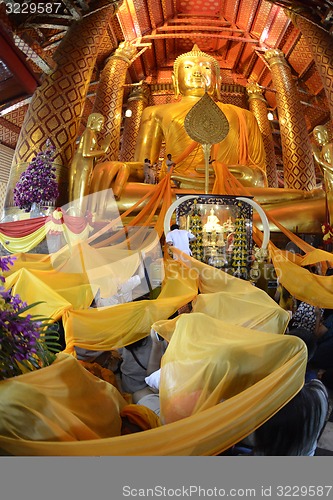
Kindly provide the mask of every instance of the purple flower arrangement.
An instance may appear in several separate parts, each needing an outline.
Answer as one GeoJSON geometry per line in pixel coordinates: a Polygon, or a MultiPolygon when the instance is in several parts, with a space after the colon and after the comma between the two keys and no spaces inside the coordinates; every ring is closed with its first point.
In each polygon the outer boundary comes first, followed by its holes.
{"type": "MultiPolygon", "coordinates": [[[[19,375],[27,371],[30,371],[50,365],[55,359],[55,352],[58,352],[60,347],[58,343],[59,337],[56,332],[57,326],[53,324],[49,318],[43,318],[35,315],[23,314],[28,310],[37,304],[28,305],[22,301],[19,295],[12,295],[11,291],[6,291],[3,286],[0,286],[0,381],[9,378],[19,375]]],[[[15,258],[11,257],[0,257],[0,271],[8,271],[15,258]]],[[[3,284],[5,282],[5,278],[1,274],[0,279],[3,284]]]]}
{"type": "Polygon", "coordinates": [[[56,181],[55,168],[53,165],[53,158],[55,150],[54,146],[52,146],[49,138],[46,142],[46,149],[40,152],[34,157],[25,171],[21,175],[13,191],[14,195],[14,204],[27,212],[29,212],[33,203],[41,204],[56,199],[59,194],[58,185],[56,181]]]}

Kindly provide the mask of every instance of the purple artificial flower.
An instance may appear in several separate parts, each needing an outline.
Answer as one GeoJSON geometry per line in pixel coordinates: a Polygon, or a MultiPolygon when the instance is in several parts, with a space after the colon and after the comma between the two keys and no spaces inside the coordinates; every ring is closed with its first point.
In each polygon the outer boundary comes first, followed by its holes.
{"type": "Polygon", "coordinates": [[[39,152],[31,161],[26,170],[21,175],[13,191],[15,205],[28,212],[31,208],[32,203],[41,203],[55,199],[59,196],[59,190],[54,173],[56,170],[53,166],[53,157],[55,149],[47,138],[45,151],[39,152]]]}

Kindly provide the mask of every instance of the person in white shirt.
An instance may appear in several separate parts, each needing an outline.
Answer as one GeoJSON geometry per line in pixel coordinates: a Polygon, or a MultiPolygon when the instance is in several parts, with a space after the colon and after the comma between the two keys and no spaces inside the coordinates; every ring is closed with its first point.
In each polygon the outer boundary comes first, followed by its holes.
{"type": "Polygon", "coordinates": [[[144,182],[148,184],[154,184],[155,182],[155,178],[151,163],[149,159],[147,157],[144,161],[144,182]]]}
{"type": "Polygon", "coordinates": [[[167,160],[165,161],[167,168],[168,173],[169,173],[171,169],[175,164],[176,163],[172,160],[172,156],[171,154],[167,154],[167,160]]]}
{"type": "Polygon", "coordinates": [[[173,246],[177,248],[187,254],[192,255],[190,248],[190,241],[195,241],[196,237],[191,231],[179,229],[179,224],[173,224],[170,229],[166,236],[166,242],[169,246],[173,246]]]}

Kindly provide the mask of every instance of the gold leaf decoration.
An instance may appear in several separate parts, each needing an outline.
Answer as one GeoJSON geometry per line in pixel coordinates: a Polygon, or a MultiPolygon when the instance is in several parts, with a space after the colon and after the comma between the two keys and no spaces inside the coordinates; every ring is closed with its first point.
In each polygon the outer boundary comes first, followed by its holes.
{"type": "Polygon", "coordinates": [[[229,131],[229,123],[224,113],[206,92],[203,97],[196,103],[186,115],[184,123],[185,129],[188,135],[195,141],[201,144],[215,144],[220,142],[225,138],[229,131]]]}

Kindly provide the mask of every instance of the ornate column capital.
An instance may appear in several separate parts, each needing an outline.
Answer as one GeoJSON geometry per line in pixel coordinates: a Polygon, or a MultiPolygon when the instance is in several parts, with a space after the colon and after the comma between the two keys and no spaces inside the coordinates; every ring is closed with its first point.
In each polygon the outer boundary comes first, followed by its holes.
{"type": "Polygon", "coordinates": [[[137,53],[137,48],[129,42],[124,41],[126,42],[121,42],[118,47],[115,51],[110,57],[107,62],[108,63],[113,59],[119,59],[125,62],[130,66],[131,60],[137,53]]]}
{"type": "Polygon", "coordinates": [[[248,95],[249,99],[249,100],[254,99],[259,99],[266,103],[266,101],[262,94],[263,94],[263,90],[257,82],[249,82],[246,86],[246,91],[248,95]]]}
{"type": "Polygon", "coordinates": [[[269,49],[264,53],[264,57],[270,66],[271,67],[277,64],[284,65],[289,68],[288,64],[285,58],[284,52],[278,49],[269,49]]]}
{"type": "Polygon", "coordinates": [[[142,82],[141,84],[134,87],[133,87],[129,96],[127,102],[139,100],[143,100],[147,105],[148,103],[150,91],[148,84],[146,82],[142,82]]]}

